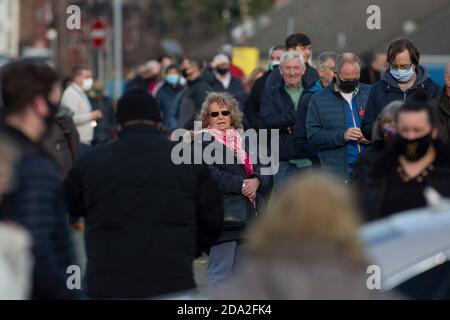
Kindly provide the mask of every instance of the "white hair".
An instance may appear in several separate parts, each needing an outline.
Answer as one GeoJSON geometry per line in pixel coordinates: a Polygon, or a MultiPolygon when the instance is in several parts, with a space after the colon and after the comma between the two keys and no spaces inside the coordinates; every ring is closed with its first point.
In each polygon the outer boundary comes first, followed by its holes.
{"type": "Polygon", "coordinates": [[[300,63],[303,67],[306,67],[305,61],[303,55],[297,51],[287,51],[282,55],[280,63],[282,66],[288,60],[299,59],[300,63]]]}

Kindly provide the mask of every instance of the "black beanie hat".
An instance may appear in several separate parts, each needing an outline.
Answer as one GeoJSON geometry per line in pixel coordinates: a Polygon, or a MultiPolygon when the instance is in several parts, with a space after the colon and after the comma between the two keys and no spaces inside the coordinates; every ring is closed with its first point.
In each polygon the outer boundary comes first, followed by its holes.
{"type": "Polygon", "coordinates": [[[118,104],[116,116],[116,122],[119,124],[123,124],[130,121],[143,120],[151,120],[157,122],[161,122],[162,120],[161,113],[157,102],[155,98],[149,94],[146,90],[140,88],[136,88],[127,92],[119,99],[118,104]]]}

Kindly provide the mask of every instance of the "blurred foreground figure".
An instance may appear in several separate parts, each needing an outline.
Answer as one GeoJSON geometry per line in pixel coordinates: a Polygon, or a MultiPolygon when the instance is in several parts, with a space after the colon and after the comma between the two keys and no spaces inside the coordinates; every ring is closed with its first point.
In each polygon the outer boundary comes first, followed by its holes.
{"type": "Polygon", "coordinates": [[[366,259],[361,241],[358,235],[359,221],[350,193],[344,185],[337,182],[332,182],[331,177],[315,174],[309,174],[290,182],[287,186],[269,206],[268,210],[254,226],[249,235],[249,256],[240,264],[240,271],[236,273],[237,277],[215,297],[222,299],[283,300],[326,299],[368,299],[381,297],[380,291],[368,291],[366,269],[369,264],[366,259]]]}
{"type": "Polygon", "coordinates": [[[444,197],[450,197],[450,151],[448,145],[444,144],[439,137],[438,121],[427,100],[427,96],[419,93],[414,98],[415,102],[406,103],[398,111],[395,118],[395,126],[396,134],[392,143],[381,156],[376,159],[370,169],[366,170],[366,174],[360,174],[358,180],[360,196],[364,201],[365,215],[370,221],[386,217],[399,212],[427,206],[427,202],[424,196],[425,187],[432,187],[444,197]]]}
{"type": "Polygon", "coordinates": [[[66,272],[69,266],[76,265],[72,242],[70,236],[62,188],[56,162],[47,154],[41,143],[53,122],[58,110],[58,103],[61,97],[61,90],[56,72],[46,64],[29,60],[9,64],[2,74],[1,85],[6,115],[4,132],[20,150],[21,154],[17,167],[16,183],[12,191],[8,193],[0,207],[0,217],[4,220],[19,224],[31,233],[33,244],[34,266],[33,299],[71,299],[80,297],[80,290],[69,290],[67,284],[68,276],[66,272]]]}
{"type": "Polygon", "coordinates": [[[191,290],[195,288],[192,263],[195,257],[211,247],[220,235],[223,213],[220,195],[205,165],[175,165],[170,156],[175,144],[168,141],[159,129],[161,124],[161,114],[155,99],[144,90],[137,88],[126,93],[118,102],[116,120],[121,129],[118,140],[99,146],[82,157],[69,175],[66,186],[71,212],[85,218],[86,226],[87,275],[88,295],[94,299],[143,299],[191,290]]]}
{"type": "MultiPolygon", "coordinates": [[[[16,226],[0,223],[0,300],[23,300],[29,298],[32,277],[31,240],[29,234],[16,226]]],[[[0,135],[0,204],[3,196],[11,188],[14,165],[19,156],[18,150],[14,147],[6,137],[0,135]]]]}
{"type": "Polygon", "coordinates": [[[29,299],[31,286],[32,272],[31,238],[28,233],[21,229],[18,229],[14,226],[10,226],[6,224],[0,223],[0,300],[24,300],[29,299]]]}

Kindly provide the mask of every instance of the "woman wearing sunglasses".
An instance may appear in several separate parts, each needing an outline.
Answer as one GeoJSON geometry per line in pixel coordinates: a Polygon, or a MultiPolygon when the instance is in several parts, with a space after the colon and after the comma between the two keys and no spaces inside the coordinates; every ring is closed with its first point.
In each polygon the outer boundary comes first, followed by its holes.
{"type": "Polygon", "coordinates": [[[216,245],[211,248],[208,269],[208,286],[214,289],[231,275],[236,263],[236,258],[243,241],[243,234],[247,224],[254,218],[261,209],[263,203],[264,195],[268,193],[271,183],[271,177],[261,175],[260,167],[258,163],[256,146],[249,145],[238,131],[243,128],[242,117],[237,100],[227,93],[210,93],[205,100],[199,117],[203,130],[196,134],[195,143],[201,143],[205,155],[207,150],[212,150],[210,157],[215,161],[207,161],[213,178],[216,182],[223,197],[225,215],[222,235],[216,245]]]}

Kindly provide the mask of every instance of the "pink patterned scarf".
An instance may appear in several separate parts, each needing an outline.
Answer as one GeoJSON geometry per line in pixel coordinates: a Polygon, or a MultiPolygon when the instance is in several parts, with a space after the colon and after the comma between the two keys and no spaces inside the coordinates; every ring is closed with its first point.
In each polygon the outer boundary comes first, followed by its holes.
{"type": "Polygon", "coordinates": [[[217,141],[231,150],[232,150],[237,157],[240,163],[243,165],[244,169],[249,176],[252,176],[254,173],[254,169],[250,161],[250,158],[247,153],[244,149],[243,144],[243,140],[241,136],[235,128],[227,130],[224,132],[209,126],[208,129],[209,132],[217,141]]]}

